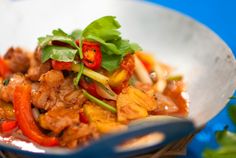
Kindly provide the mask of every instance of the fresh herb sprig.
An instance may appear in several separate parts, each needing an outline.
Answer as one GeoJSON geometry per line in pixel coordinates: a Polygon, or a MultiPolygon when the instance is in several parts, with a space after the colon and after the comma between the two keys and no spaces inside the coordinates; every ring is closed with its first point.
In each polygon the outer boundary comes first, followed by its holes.
{"type": "Polygon", "coordinates": [[[43,52],[42,57],[42,62],[46,62],[47,60],[51,59],[64,62],[73,62],[76,58],[77,53],[82,60],[83,56],[82,49],[83,40],[95,41],[101,44],[102,54],[102,62],[101,66],[108,71],[111,72],[119,68],[120,63],[124,56],[128,53],[133,53],[137,50],[141,50],[140,46],[134,43],[130,43],[128,40],[122,39],[121,34],[118,30],[121,26],[115,18],[117,18],[113,16],[105,16],[96,20],[91,23],[83,30],[77,30],[73,31],[71,35],[67,34],[63,30],[59,29],[52,31],[52,35],[46,35],[48,36],[38,38],[38,42],[40,47],[41,47],[43,52]],[[51,43],[54,41],[58,41],[65,44],[65,46],[56,46],[51,43]],[[77,45],[75,41],[79,39],[80,41],[80,46],[77,45]]]}

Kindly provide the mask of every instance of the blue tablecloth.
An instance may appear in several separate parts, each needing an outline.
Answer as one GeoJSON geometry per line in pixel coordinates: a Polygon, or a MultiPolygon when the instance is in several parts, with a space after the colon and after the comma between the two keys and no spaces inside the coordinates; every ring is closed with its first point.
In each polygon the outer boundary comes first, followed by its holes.
{"type": "MultiPolygon", "coordinates": [[[[211,29],[219,35],[228,45],[232,50],[236,57],[236,0],[147,0],[147,1],[165,6],[181,12],[188,15],[209,27],[211,29]]],[[[231,101],[219,114],[210,121],[208,123],[204,129],[198,134],[195,137],[188,146],[187,156],[180,158],[201,158],[202,152],[206,147],[212,147],[214,148],[218,146],[215,141],[214,132],[217,130],[222,130],[227,124],[230,130],[235,131],[236,129],[233,125],[228,116],[227,109],[231,104],[236,103],[235,101],[231,101]]]]}

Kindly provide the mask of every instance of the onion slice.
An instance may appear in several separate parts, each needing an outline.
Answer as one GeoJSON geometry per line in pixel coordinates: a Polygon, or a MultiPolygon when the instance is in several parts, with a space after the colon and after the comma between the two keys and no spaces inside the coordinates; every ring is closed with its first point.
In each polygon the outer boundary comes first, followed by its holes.
{"type": "Polygon", "coordinates": [[[144,83],[150,84],[152,85],[153,83],[150,77],[148,72],[142,63],[135,54],[134,56],[135,64],[135,73],[139,80],[144,83]]]}

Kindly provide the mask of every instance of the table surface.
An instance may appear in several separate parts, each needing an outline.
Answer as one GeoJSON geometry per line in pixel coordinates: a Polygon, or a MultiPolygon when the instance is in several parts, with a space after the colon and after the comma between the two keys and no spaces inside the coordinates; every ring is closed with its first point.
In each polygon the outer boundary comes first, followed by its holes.
{"type": "MultiPolygon", "coordinates": [[[[228,45],[232,50],[235,56],[236,56],[236,13],[236,0],[146,0],[154,4],[162,5],[171,8],[189,16],[204,24],[212,30],[222,38],[228,45]]],[[[227,124],[230,130],[236,131],[235,127],[232,123],[228,116],[227,109],[231,104],[236,104],[236,101],[231,100],[221,112],[210,121],[207,124],[203,130],[198,134],[194,138],[188,146],[187,155],[179,158],[201,158],[203,150],[208,147],[215,148],[217,147],[215,140],[214,134],[216,130],[222,130],[227,124]]]]}

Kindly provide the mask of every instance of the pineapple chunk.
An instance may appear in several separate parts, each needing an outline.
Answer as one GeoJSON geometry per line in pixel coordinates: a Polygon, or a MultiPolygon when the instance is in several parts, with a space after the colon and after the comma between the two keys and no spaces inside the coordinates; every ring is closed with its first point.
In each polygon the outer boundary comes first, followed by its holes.
{"type": "Polygon", "coordinates": [[[146,117],[148,116],[148,111],[151,111],[157,108],[157,104],[154,98],[146,94],[140,90],[131,86],[122,91],[122,93],[118,96],[117,101],[117,113],[118,121],[121,122],[128,122],[128,121],[146,117]]]}
{"type": "Polygon", "coordinates": [[[113,113],[95,104],[90,102],[86,102],[84,105],[84,111],[89,120],[91,124],[95,124],[99,132],[100,131],[102,133],[111,133],[124,130],[127,129],[127,126],[118,122],[117,122],[116,118],[116,114],[113,113]]]}

